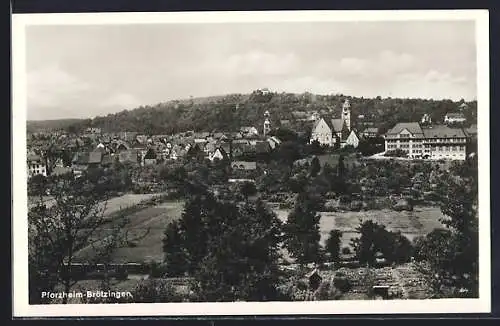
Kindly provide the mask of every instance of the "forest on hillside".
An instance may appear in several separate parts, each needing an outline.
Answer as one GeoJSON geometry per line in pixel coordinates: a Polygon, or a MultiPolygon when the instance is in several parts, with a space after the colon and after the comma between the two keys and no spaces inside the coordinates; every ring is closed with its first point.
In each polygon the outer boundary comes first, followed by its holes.
{"type": "Polygon", "coordinates": [[[317,111],[328,112],[339,118],[342,105],[347,98],[351,104],[351,115],[354,124],[362,125],[362,121],[374,123],[383,133],[398,122],[420,121],[424,113],[429,114],[434,122],[442,122],[446,113],[457,112],[460,105],[464,103],[469,107],[464,112],[470,125],[476,121],[477,102],[442,100],[387,98],[367,98],[346,96],[342,94],[332,95],[317,95],[309,93],[297,94],[254,91],[250,94],[233,94],[208,98],[173,101],[145,106],[78,122],[72,126],[72,130],[88,127],[99,127],[106,132],[135,131],[147,134],[169,134],[191,130],[196,131],[235,131],[244,126],[259,126],[263,123],[265,111],[269,111],[271,120],[274,127],[279,126],[279,121],[284,120],[294,121],[296,117],[291,113],[298,111],[308,112],[317,111]],[[360,115],[364,115],[363,119],[356,118],[360,115]]]}
{"type": "Polygon", "coordinates": [[[53,120],[27,120],[27,131],[32,133],[40,131],[45,131],[65,129],[71,125],[83,123],[84,119],[57,119],[53,120]]]}

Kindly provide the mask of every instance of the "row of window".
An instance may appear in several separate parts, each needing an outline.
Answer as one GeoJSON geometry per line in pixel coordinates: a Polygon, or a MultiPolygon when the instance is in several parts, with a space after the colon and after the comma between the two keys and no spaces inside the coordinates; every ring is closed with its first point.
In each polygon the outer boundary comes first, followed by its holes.
{"type": "Polygon", "coordinates": [[[386,141],[389,143],[398,143],[396,142],[405,143],[409,142],[412,143],[418,143],[422,142],[429,143],[465,143],[467,139],[463,138],[426,138],[422,139],[415,139],[411,140],[405,139],[387,139],[386,141]]]}
{"type": "Polygon", "coordinates": [[[437,146],[432,149],[435,151],[465,151],[465,146],[437,146]]]}
{"type": "Polygon", "coordinates": [[[426,142],[435,143],[462,143],[466,142],[466,139],[464,138],[447,138],[443,139],[435,138],[437,139],[431,138],[429,139],[425,139],[426,142]]]}
{"type": "MultiPolygon", "coordinates": [[[[436,146],[431,148],[434,151],[464,151],[466,150],[465,146],[436,146]]],[[[399,148],[402,149],[410,149],[410,146],[406,144],[397,145],[393,144],[388,144],[387,147],[388,150],[391,150],[399,148]]],[[[414,145],[412,148],[414,153],[419,153],[424,152],[420,149],[423,146],[419,145],[414,145]]],[[[426,150],[424,151],[429,152],[429,151],[430,146],[425,145],[426,150]]]]}

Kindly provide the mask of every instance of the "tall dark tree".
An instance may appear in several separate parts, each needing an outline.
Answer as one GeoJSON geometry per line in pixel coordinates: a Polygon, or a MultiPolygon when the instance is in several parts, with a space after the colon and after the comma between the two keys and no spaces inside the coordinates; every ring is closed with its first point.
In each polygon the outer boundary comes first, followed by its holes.
{"type": "Polygon", "coordinates": [[[188,258],[185,250],[183,246],[184,242],[183,235],[185,235],[181,232],[180,223],[177,221],[172,221],[167,227],[164,234],[163,245],[164,257],[164,261],[166,264],[166,269],[169,276],[178,276],[182,275],[187,271],[188,263],[188,258]]]}
{"type": "Polygon", "coordinates": [[[341,154],[339,157],[338,161],[337,170],[337,174],[339,178],[343,179],[345,175],[346,169],[344,159],[344,155],[341,154]]]}
{"type": "Polygon", "coordinates": [[[316,177],[320,171],[321,169],[321,167],[319,159],[316,156],[312,159],[310,169],[310,174],[312,177],[316,177]]]}
{"type": "Polygon", "coordinates": [[[331,230],[329,234],[329,236],[326,242],[326,250],[329,254],[330,256],[330,260],[336,262],[339,260],[340,251],[341,243],[342,232],[338,230],[331,230]]]}
{"type": "Polygon", "coordinates": [[[252,182],[243,182],[240,186],[240,193],[246,198],[247,198],[256,194],[257,192],[257,190],[255,184],[252,182]]]}
{"type": "Polygon", "coordinates": [[[289,215],[286,223],[284,227],[285,235],[285,244],[292,257],[296,258],[299,263],[304,263],[319,262],[321,259],[319,223],[321,216],[317,213],[314,200],[310,198],[308,193],[303,192],[298,195],[293,211],[289,215]]]}

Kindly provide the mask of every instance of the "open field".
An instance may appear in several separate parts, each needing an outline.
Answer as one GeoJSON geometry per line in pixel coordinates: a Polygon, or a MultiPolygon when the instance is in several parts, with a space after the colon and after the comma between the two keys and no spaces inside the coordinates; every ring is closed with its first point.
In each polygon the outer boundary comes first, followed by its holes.
{"type": "Polygon", "coordinates": [[[147,208],[129,216],[130,222],[126,227],[129,232],[130,237],[134,238],[143,235],[148,232],[146,236],[135,242],[136,247],[122,248],[118,248],[114,254],[112,259],[114,263],[153,261],[163,261],[163,252],[162,243],[165,229],[170,222],[177,219],[181,216],[183,208],[183,201],[169,201],[153,207],[147,208]]]}
{"type": "MultiPolygon", "coordinates": [[[[350,240],[357,236],[356,229],[360,222],[371,219],[376,222],[385,225],[390,231],[400,231],[411,240],[418,236],[422,236],[430,232],[434,229],[443,227],[438,220],[442,215],[438,207],[415,207],[414,212],[399,212],[387,209],[362,212],[319,212],[322,216],[320,223],[321,243],[324,244],[331,229],[338,229],[342,231],[342,247],[350,247],[350,240]]],[[[139,237],[141,238],[131,242],[130,246],[118,248],[112,255],[112,263],[143,262],[155,261],[160,263],[163,258],[162,240],[166,226],[172,221],[181,217],[184,201],[167,201],[158,205],[143,209],[128,216],[129,221],[124,230],[127,234],[128,239],[134,240],[139,237]]],[[[274,209],[280,219],[285,222],[290,210],[282,209],[274,209]]],[[[106,229],[103,233],[95,236],[101,238],[106,236],[106,229]]],[[[90,248],[81,251],[85,256],[90,248]]],[[[118,200],[115,205],[119,204],[118,200]]]]}
{"type": "MultiPolygon", "coordinates": [[[[385,225],[388,230],[397,232],[400,231],[411,240],[418,236],[422,236],[430,232],[436,228],[443,228],[442,224],[437,220],[443,215],[438,207],[417,207],[411,212],[404,211],[400,212],[388,209],[359,212],[320,212],[321,216],[320,223],[321,243],[324,244],[328,236],[328,233],[333,229],[338,229],[343,232],[342,239],[342,247],[349,246],[350,239],[357,236],[355,229],[359,226],[360,221],[371,220],[380,224],[385,225]]],[[[274,209],[279,219],[286,222],[290,210],[288,209],[274,209]]]]}
{"type": "Polygon", "coordinates": [[[122,209],[136,205],[143,201],[148,200],[155,197],[160,196],[160,194],[126,194],[119,197],[112,198],[106,202],[104,214],[108,215],[118,211],[122,209]]]}
{"type": "MultiPolygon", "coordinates": [[[[183,201],[168,201],[155,206],[146,208],[127,216],[129,221],[122,232],[126,233],[127,239],[130,240],[130,246],[117,248],[112,255],[111,262],[116,263],[162,261],[163,257],[162,241],[166,226],[172,221],[180,218],[183,208],[183,201]]],[[[78,254],[82,257],[92,256],[93,247],[88,247],[81,250],[78,254]]],[[[101,239],[110,234],[110,230],[100,230],[100,232],[96,232],[96,240],[101,239]]]]}
{"type": "MultiPolygon", "coordinates": [[[[105,215],[108,215],[118,211],[118,210],[138,204],[142,201],[147,200],[159,195],[161,194],[126,194],[121,196],[112,198],[105,203],[101,203],[101,207],[105,207],[105,215]]],[[[55,203],[53,197],[49,196],[44,196],[43,198],[45,205],[49,207],[55,203]]],[[[36,204],[38,198],[28,198],[28,206],[31,207],[36,204]]]]}

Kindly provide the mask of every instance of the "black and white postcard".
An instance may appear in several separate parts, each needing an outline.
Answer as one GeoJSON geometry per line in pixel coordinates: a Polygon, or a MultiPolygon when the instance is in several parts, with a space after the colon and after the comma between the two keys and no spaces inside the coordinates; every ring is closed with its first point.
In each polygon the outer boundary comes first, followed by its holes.
{"type": "Polygon", "coordinates": [[[332,11],[20,14],[12,16],[13,104],[13,316],[174,316],[432,313],[468,313],[491,312],[489,152],[489,18],[487,10],[423,11],[332,11]]]}

